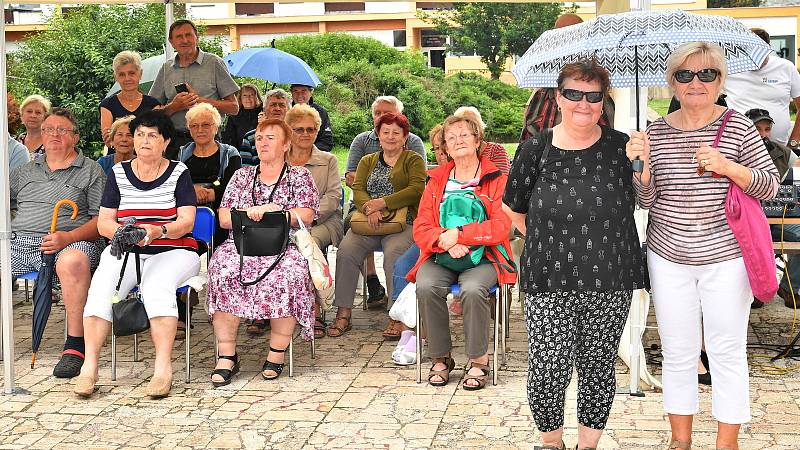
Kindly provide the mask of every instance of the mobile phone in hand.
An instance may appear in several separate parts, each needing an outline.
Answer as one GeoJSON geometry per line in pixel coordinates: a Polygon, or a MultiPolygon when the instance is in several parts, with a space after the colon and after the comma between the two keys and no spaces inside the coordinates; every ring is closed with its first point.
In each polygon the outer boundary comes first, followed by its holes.
{"type": "Polygon", "coordinates": [[[175,91],[176,89],[177,93],[181,93],[188,92],[188,88],[186,84],[186,83],[175,84],[175,91]]]}

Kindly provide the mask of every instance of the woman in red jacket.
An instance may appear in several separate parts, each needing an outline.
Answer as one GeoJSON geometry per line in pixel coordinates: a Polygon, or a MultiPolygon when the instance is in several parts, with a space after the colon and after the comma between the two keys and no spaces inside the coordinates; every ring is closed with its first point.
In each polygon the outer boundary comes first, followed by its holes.
{"type": "Polygon", "coordinates": [[[495,284],[515,283],[515,276],[508,259],[510,220],[502,210],[502,197],[507,178],[489,159],[479,157],[479,147],[483,137],[483,130],[472,118],[451,116],[445,120],[443,131],[447,151],[452,161],[429,172],[429,179],[420,202],[418,217],[414,222],[413,235],[421,253],[416,265],[407,276],[409,281],[415,282],[422,320],[426,325],[429,353],[433,360],[428,379],[431,385],[440,386],[448,384],[450,371],[456,366],[451,354],[452,346],[446,297],[452,284],[459,282],[463,309],[466,350],[470,363],[464,379],[464,390],[476,390],[485,387],[490,372],[487,348],[491,308],[487,298],[489,289],[495,284]],[[460,196],[471,197],[473,192],[486,212],[486,220],[444,229],[440,221],[440,211],[451,201],[460,196]],[[483,246],[483,255],[476,265],[465,262],[472,257],[476,246],[483,246]]]}

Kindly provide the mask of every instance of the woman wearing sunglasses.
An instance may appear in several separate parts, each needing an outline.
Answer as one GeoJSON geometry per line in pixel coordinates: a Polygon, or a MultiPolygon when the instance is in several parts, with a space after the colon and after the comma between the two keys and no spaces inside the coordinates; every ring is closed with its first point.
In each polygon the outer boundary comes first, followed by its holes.
{"type": "Polygon", "coordinates": [[[714,103],[723,88],[727,71],[722,49],[714,43],[690,43],[677,48],[668,59],[666,77],[682,108],[656,121],[643,133],[634,131],[626,149],[629,159],[639,158],[644,161],[644,171],[633,176],[641,207],[649,209],[648,252],[647,258],[663,354],[664,407],[669,417],[672,432],[670,449],[691,449],[692,416],[699,411],[696,366],[703,337],[714,380],[712,395],[712,412],[718,423],[716,445],[717,449],[738,449],[737,439],[740,425],[750,421],[748,368],[746,350],[748,320],[752,295],[739,245],[727,223],[724,206],[729,183],[736,183],[746,193],[758,199],[774,198],[778,185],[777,171],[753,123],[743,115],[714,103]],[[732,114],[724,126],[718,148],[711,148],[729,110],[732,114]]]}
{"type": "Polygon", "coordinates": [[[565,393],[575,366],[578,374],[578,449],[595,449],[608,419],[616,388],[614,365],[618,346],[629,309],[633,290],[644,287],[645,274],[640,245],[634,220],[635,193],[632,183],[632,171],[625,153],[626,134],[598,124],[609,87],[609,73],[593,60],[566,65],[559,75],[556,99],[563,120],[551,130],[545,130],[523,143],[515,155],[503,198],[504,208],[514,223],[527,237],[521,261],[520,289],[525,293],[526,326],[529,338],[528,400],[537,428],[542,431],[543,449],[565,449],[563,437],[565,393]]]}

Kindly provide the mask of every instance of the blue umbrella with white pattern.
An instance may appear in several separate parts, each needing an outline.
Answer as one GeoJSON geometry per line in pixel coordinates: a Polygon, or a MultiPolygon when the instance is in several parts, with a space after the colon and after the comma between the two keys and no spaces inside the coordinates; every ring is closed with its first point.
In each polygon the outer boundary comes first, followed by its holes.
{"type": "Polygon", "coordinates": [[[665,85],[666,60],[673,50],[680,45],[689,42],[711,42],[719,44],[725,53],[728,74],[758,69],[771,50],[770,46],[754,34],[740,22],[729,17],[688,13],[681,10],[658,10],[604,15],[580,24],[547,31],[540,36],[519,60],[512,71],[520,87],[556,87],[559,72],[566,64],[593,58],[610,72],[612,87],[625,88],[665,85]]]}

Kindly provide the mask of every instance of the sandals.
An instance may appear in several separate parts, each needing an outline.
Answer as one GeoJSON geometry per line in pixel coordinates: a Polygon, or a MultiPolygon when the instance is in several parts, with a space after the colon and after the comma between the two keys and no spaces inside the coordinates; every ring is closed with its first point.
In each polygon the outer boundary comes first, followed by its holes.
{"type": "Polygon", "coordinates": [[[441,361],[434,360],[432,365],[429,371],[428,378],[428,383],[433,386],[439,387],[447,385],[449,381],[449,376],[451,372],[455,367],[455,362],[452,357],[446,356],[448,357],[441,358],[441,361]],[[445,364],[446,369],[442,370],[434,370],[433,368],[436,364],[441,362],[445,364]],[[436,382],[431,380],[434,376],[438,376],[442,378],[442,381],[436,382]]]}
{"type": "Polygon", "coordinates": [[[400,340],[402,333],[402,329],[401,322],[396,320],[390,319],[389,323],[386,328],[383,332],[382,335],[385,340],[400,340]]]}
{"type": "Polygon", "coordinates": [[[668,448],[668,450],[691,450],[691,441],[682,441],[675,439],[673,439],[670,444],[668,448]]]}
{"type": "Polygon", "coordinates": [[[326,333],[327,324],[322,317],[316,316],[313,327],[314,339],[320,339],[325,337],[326,333]]]}
{"type": "Polygon", "coordinates": [[[534,450],[566,450],[566,446],[563,440],[562,439],[561,445],[558,447],[548,445],[536,446],[535,445],[534,450]]]}
{"type": "Polygon", "coordinates": [[[348,317],[336,317],[329,327],[327,327],[327,336],[334,338],[342,336],[343,334],[352,329],[351,317],[347,316],[348,317]],[[340,326],[341,321],[345,322],[344,327],[340,326]],[[332,331],[334,332],[332,335],[332,331]]]}
{"type": "Polygon", "coordinates": [[[220,375],[223,379],[222,381],[218,381],[213,379],[211,381],[214,387],[219,387],[227,385],[231,383],[233,376],[238,373],[240,369],[239,358],[236,352],[233,356],[223,355],[218,355],[218,359],[222,360],[223,359],[233,361],[234,363],[233,367],[229,369],[224,369],[220,368],[213,370],[212,377],[215,375],[220,375]]]}
{"type": "Polygon", "coordinates": [[[258,320],[254,320],[247,326],[246,331],[249,335],[256,336],[260,336],[264,334],[266,330],[270,328],[269,320],[260,319],[258,320]]]}
{"type": "Polygon", "coordinates": [[[482,389],[486,386],[490,372],[490,368],[488,365],[475,362],[476,361],[471,361],[465,373],[464,380],[462,385],[464,390],[470,391],[474,391],[482,389]],[[482,375],[472,375],[468,372],[473,368],[481,369],[482,375]],[[466,382],[471,380],[475,380],[479,383],[476,385],[470,385],[466,382]]]}
{"type": "MultiPolygon", "coordinates": [[[[272,362],[267,358],[262,367],[261,375],[264,380],[274,380],[278,378],[281,374],[284,367],[285,363],[276,363],[272,362]],[[274,371],[277,374],[273,376],[264,375],[264,371],[268,370],[274,371]]],[[[277,349],[270,346],[269,349],[270,352],[279,353],[285,353],[286,348],[281,350],[277,349]]]]}

